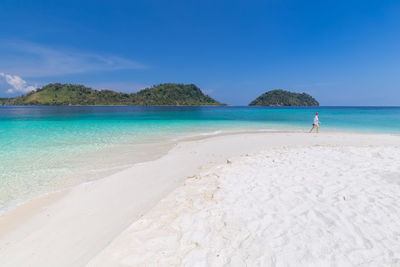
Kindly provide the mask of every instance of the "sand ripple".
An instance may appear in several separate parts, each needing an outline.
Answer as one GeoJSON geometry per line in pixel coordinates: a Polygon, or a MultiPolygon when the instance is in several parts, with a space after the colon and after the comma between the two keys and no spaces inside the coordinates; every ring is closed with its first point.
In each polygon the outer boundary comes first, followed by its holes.
{"type": "Polygon", "coordinates": [[[400,149],[385,147],[340,147],[317,146],[313,147],[279,148],[231,159],[226,165],[216,167],[195,177],[188,178],[184,185],[174,191],[147,214],[129,227],[88,265],[93,266],[320,266],[400,266],[400,149]]]}

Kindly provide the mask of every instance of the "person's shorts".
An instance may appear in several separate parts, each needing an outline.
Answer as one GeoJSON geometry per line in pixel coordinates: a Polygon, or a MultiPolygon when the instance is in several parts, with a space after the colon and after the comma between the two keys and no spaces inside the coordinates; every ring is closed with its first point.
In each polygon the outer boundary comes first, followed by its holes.
{"type": "Polygon", "coordinates": [[[313,122],[312,126],[319,126],[319,124],[314,124],[313,122]]]}

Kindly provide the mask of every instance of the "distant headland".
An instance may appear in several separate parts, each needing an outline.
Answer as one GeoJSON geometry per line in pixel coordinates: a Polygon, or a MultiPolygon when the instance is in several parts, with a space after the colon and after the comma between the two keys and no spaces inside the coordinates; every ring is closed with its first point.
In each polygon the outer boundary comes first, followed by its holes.
{"type": "Polygon", "coordinates": [[[319,102],[313,98],[313,97],[306,93],[296,93],[287,91],[280,89],[275,89],[264,93],[250,103],[249,106],[319,106],[319,102]]]}
{"type": "Polygon", "coordinates": [[[195,84],[188,84],[166,83],[144,89],[136,93],[123,93],[110,90],[96,90],[82,85],[70,84],[52,83],[29,93],[25,95],[13,98],[0,98],[0,105],[92,105],[150,105],[155,106],[159,105],[172,106],[210,106],[225,105],[204,94],[195,84]]]}
{"type": "MultiPolygon", "coordinates": [[[[35,90],[24,95],[12,98],[0,98],[0,105],[45,105],[62,106],[73,105],[91,105],[96,106],[111,105],[163,106],[223,106],[227,105],[218,101],[203,93],[200,88],[193,84],[165,83],[143,89],[136,93],[126,93],[103,89],[99,90],[94,89],[78,84],[71,84],[51,83],[35,90]]],[[[296,93],[287,91],[280,89],[275,89],[262,94],[250,103],[249,106],[319,106],[319,102],[307,93],[296,93]]]]}

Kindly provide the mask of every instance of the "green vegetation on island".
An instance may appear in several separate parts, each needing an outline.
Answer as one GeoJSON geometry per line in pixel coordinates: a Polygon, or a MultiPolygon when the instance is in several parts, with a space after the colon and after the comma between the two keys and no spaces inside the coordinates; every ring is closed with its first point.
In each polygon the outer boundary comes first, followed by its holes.
{"type": "Polygon", "coordinates": [[[306,93],[296,93],[287,91],[280,89],[276,89],[267,92],[261,95],[250,103],[249,106],[319,106],[319,103],[313,97],[306,93]]]}
{"type": "Polygon", "coordinates": [[[170,83],[165,83],[151,88],[147,88],[140,91],[134,94],[134,105],[173,105],[177,106],[184,105],[194,106],[203,105],[225,105],[217,101],[207,95],[204,95],[202,91],[196,85],[192,84],[187,84],[189,85],[170,83]]]}
{"type": "Polygon", "coordinates": [[[144,89],[136,93],[124,93],[107,90],[96,90],[80,85],[53,83],[31,92],[25,95],[13,98],[0,98],[0,105],[160,105],[183,106],[221,105],[223,104],[204,94],[196,85],[192,84],[184,85],[186,84],[167,83],[158,85],[144,89]]]}

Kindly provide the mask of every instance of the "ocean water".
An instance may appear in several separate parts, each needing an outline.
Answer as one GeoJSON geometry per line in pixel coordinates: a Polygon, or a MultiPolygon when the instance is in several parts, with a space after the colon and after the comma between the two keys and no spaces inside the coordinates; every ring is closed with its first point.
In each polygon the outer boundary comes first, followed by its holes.
{"type": "Polygon", "coordinates": [[[172,146],[173,142],[183,137],[233,131],[274,130],[309,131],[315,112],[320,112],[321,131],[349,131],[372,132],[400,134],[400,107],[335,107],[301,108],[229,107],[136,107],[132,106],[116,107],[40,107],[36,106],[16,107],[0,106],[0,210],[4,211],[17,204],[39,195],[91,180],[100,178],[139,162],[155,158],[172,146]]]}

